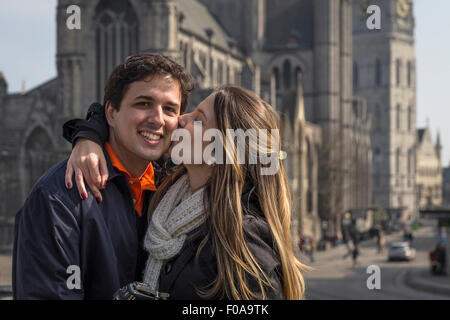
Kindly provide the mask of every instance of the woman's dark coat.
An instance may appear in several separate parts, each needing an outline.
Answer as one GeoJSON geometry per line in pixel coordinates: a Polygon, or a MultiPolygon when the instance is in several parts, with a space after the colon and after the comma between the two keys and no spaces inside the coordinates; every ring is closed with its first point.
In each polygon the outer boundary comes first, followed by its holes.
{"type": "MultiPolygon", "coordinates": [[[[160,276],[159,291],[169,293],[171,299],[181,300],[188,299],[202,299],[197,293],[195,288],[202,288],[213,282],[217,275],[217,264],[216,257],[211,239],[208,240],[205,246],[200,253],[198,260],[195,257],[198,248],[206,232],[206,225],[204,225],[190,233],[181,252],[175,258],[163,265],[160,276]]],[[[243,215],[243,225],[246,243],[252,253],[268,277],[274,289],[265,287],[266,294],[268,299],[283,299],[283,293],[280,276],[280,263],[279,258],[274,249],[274,245],[269,227],[259,207],[256,192],[253,190],[244,191],[242,198],[243,205],[248,207],[250,214],[243,215]]],[[[249,287],[256,293],[260,293],[259,286],[255,279],[249,281],[249,287]]]]}

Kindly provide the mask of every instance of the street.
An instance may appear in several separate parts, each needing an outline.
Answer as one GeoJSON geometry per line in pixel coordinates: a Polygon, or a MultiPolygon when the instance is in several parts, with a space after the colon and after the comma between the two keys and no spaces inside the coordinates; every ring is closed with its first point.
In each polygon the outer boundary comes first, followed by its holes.
{"type": "Polygon", "coordinates": [[[439,293],[433,290],[421,290],[410,285],[408,279],[418,274],[430,278],[429,283],[439,285],[447,285],[450,289],[450,277],[430,277],[427,272],[429,266],[428,251],[435,246],[435,231],[433,222],[425,222],[424,226],[414,232],[414,238],[412,245],[416,250],[416,260],[409,262],[387,262],[387,254],[389,243],[393,241],[402,241],[402,233],[396,233],[386,237],[386,246],[383,254],[377,253],[376,243],[375,239],[360,242],[360,254],[358,258],[359,264],[353,268],[351,255],[344,259],[343,257],[347,251],[345,244],[324,251],[316,252],[314,263],[310,263],[308,258],[304,257],[302,262],[316,269],[304,273],[306,285],[306,299],[310,300],[333,299],[416,299],[450,299],[450,295],[439,293]],[[367,280],[373,273],[367,273],[367,268],[370,264],[380,266],[381,274],[381,289],[368,289],[367,280]]]}

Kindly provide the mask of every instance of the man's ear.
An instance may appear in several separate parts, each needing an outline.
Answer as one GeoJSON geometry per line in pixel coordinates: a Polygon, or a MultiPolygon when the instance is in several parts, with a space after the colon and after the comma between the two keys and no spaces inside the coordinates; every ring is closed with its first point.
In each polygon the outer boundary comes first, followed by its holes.
{"type": "Polygon", "coordinates": [[[114,119],[117,112],[117,111],[112,105],[110,101],[108,101],[105,106],[105,116],[109,126],[112,127],[114,127],[114,119]]]}

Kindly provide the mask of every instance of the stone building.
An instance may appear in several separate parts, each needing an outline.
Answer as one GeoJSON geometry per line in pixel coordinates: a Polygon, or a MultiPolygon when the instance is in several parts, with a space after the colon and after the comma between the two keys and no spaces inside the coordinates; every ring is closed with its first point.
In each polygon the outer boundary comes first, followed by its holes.
{"type": "Polygon", "coordinates": [[[443,207],[450,208],[450,163],[449,166],[443,168],[442,173],[442,178],[443,182],[442,187],[442,203],[443,207]]]}
{"type": "Polygon", "coordinates": [[[416,166],[416,178],[417,206],[421,209],[434,207],[438,207],[442,205],[442,198],[443,176],[441,164],[441,151],[442,147],[440,143],[440,137],[438,133],[436,144],[433,144],[431,133],[428,127],[417,130],[416,166]]]}
{"type": "Polygon", "coordinates": [[[371,137],[373,161],[372,165],[373,175],[373,204],[380,208],[391,210],[400,210],[403,219],[416,217],[418,213],[415,196],[416,93],[416,69],[414,28],[415,22],[412,12],[413,0],[353,0],[353,86],[355,96],[365,99],[368,111],[371,116],[371,137]],[[381,29],[370,30],[366,24],[368,16],[365,11],[369,5],[378,5],[381,10],[381,29]]]}
{"type": "Polygon", "coordinates": [[[24,94],[7,94],[5,78],[0,80],[0,118],[2,134],[0,140],[0,174],[1,180],[0,223],[3,245],[10,245],[11,221],[36,180],[49,166],[67,155],[71,146],[61,138],[61,125],[67,119],[83,116],[91,102],[102,100],[103,87],[107,76],[114,66],[133,53],[147,51],[164,53],[173,57],[183,64],[196,80],[196,91],[191,95],[189,109],[193,107],[215,87],[229,83],[241,85],[254,91],[276,108],[281,115],[283,147],[287,150],[287,164],[294,205],[293,227],[294,239],[301,233],[318,239],[324,235],[332,238],[339,237],[341,217],[348,209],[371,206],[371,178],[370,111],[371,105],[353,97],[352,86],[352,2],[347,0],[85,0],[59,0],[57,8],[57,76],[24,94]],[[81,29],[69,30],[66,26],[68,5],[78,5],[81,10],[81,29]]]}

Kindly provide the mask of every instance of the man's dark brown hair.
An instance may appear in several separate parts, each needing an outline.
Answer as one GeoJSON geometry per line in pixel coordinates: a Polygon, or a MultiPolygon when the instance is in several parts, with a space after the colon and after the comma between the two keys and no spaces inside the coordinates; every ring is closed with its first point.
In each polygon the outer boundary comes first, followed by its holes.
{"type": "Polygon", "coordinates": [[[160,54],[144,53],[140,53],[129,57],[121,64],[115,67],[109,76],[106,83],[104,93],[104,106],[109,101],[116,110],[119,110],[122,99],[132,82],[143,80],[149,76],[154,75],[169,75],[175,80],[179,81],[181,92],[181,105],[180,112],[182,113],[186,109],[188,96],[193,87],[193,81],[192,77],[184,68],[169,57],[160,54]]]}

